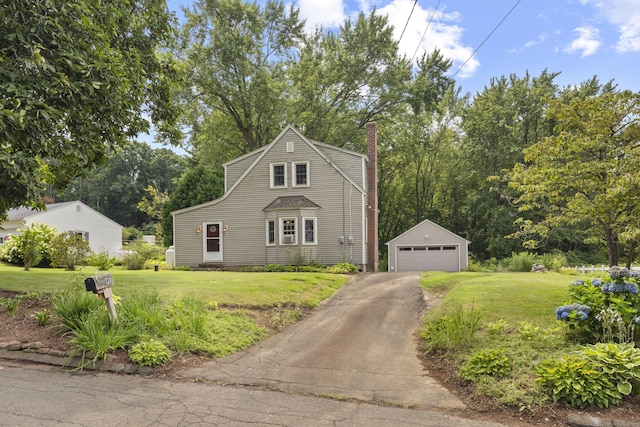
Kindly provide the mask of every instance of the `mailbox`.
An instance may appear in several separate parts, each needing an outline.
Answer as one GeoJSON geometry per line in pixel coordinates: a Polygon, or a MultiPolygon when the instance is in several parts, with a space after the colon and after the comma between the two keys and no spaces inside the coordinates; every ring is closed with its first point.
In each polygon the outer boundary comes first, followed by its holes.
{"type": "Polygon", "coordinates": [[[91,291],[95,293],[103,293],[105,288],[111,288],[113,285],[113,279],[110,273],[105,273],[101,274],[96,274],[95,276],[85,279],[85,287],[87,291],[91,291]]]}

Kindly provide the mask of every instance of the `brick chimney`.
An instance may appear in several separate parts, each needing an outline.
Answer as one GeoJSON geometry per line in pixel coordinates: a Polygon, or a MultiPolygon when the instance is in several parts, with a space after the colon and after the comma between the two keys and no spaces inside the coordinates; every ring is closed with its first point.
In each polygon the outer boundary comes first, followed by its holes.
{"type": "Polygon", "coordinates": [[[378,249],[378,207],[377,184],[377,130],[375,122],[370,122],[366,124],[367,144],[367,152],[369,159],[367,167],[367,231],[367,271],[372,272],[377,272],[379,268],[378,260],[379,256],[378,249]]]}

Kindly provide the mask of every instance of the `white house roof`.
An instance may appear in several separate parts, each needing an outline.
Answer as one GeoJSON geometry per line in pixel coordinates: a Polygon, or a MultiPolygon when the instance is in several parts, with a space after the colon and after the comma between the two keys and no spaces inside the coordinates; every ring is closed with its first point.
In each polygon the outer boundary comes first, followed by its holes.
{"type": "Polygon", "coordinates": [[[8,217],[8,221],[20,221],[49,212],[70,206],[80,204],[93,211],[104,218],[122,228],[123,226],[97,211],[88,206],[80,201],[69,201],[67,202],[63,202],[47,204],[45,206],[45,210],[39,210],[28,207],[21,207],[12,209],[7,212],[8,217]]]}
{"type": "Polygon", "coordinates": [[[50,211],[64,207],[70,205],[77,203],[79,203],[75,201],[66,202],[47,204],[44,211],[39,210],[29,207],[22,207],[11,209],[7,212],[9,222],[10,221],[15,221],[22,220],[41,213],[45,211],[50,211]]]}

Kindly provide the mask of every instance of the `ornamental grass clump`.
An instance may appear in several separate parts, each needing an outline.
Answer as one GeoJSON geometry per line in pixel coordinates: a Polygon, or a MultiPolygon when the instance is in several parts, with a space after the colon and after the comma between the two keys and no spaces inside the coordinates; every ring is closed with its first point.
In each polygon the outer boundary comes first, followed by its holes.
{"type": "Polygon", "coordinates": [[[640,283],[640,273],[630,271],[626,268],[614,266],[610,268],[608,276],[603,279],[583,280],[579,279],[574,281],[570,287],[569,291],[571,299],[569,303],[556,309],[556,318],[568,323],[571,338],[582,343],[611,342],[638,342],[639,338],[635,326],[640,315],[640,297],[638,293],[638,283],[640,283]]]}

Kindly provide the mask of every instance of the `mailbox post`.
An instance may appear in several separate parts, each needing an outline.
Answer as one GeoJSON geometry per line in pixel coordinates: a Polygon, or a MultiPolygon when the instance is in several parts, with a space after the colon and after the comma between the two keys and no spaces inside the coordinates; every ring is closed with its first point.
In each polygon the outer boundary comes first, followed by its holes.
{"type": "Polygon", "coordinates": [[[106,304],[109,315],[113,321],[117,320],[117,315],[112,297],[113,297],[112,287],[114,282],[110,273],[104,273],[102,274],[97,274],[89,278],[85,279],[85,287],[87,291],[91,291],[95,294],[104,299],[106,304]]]}

